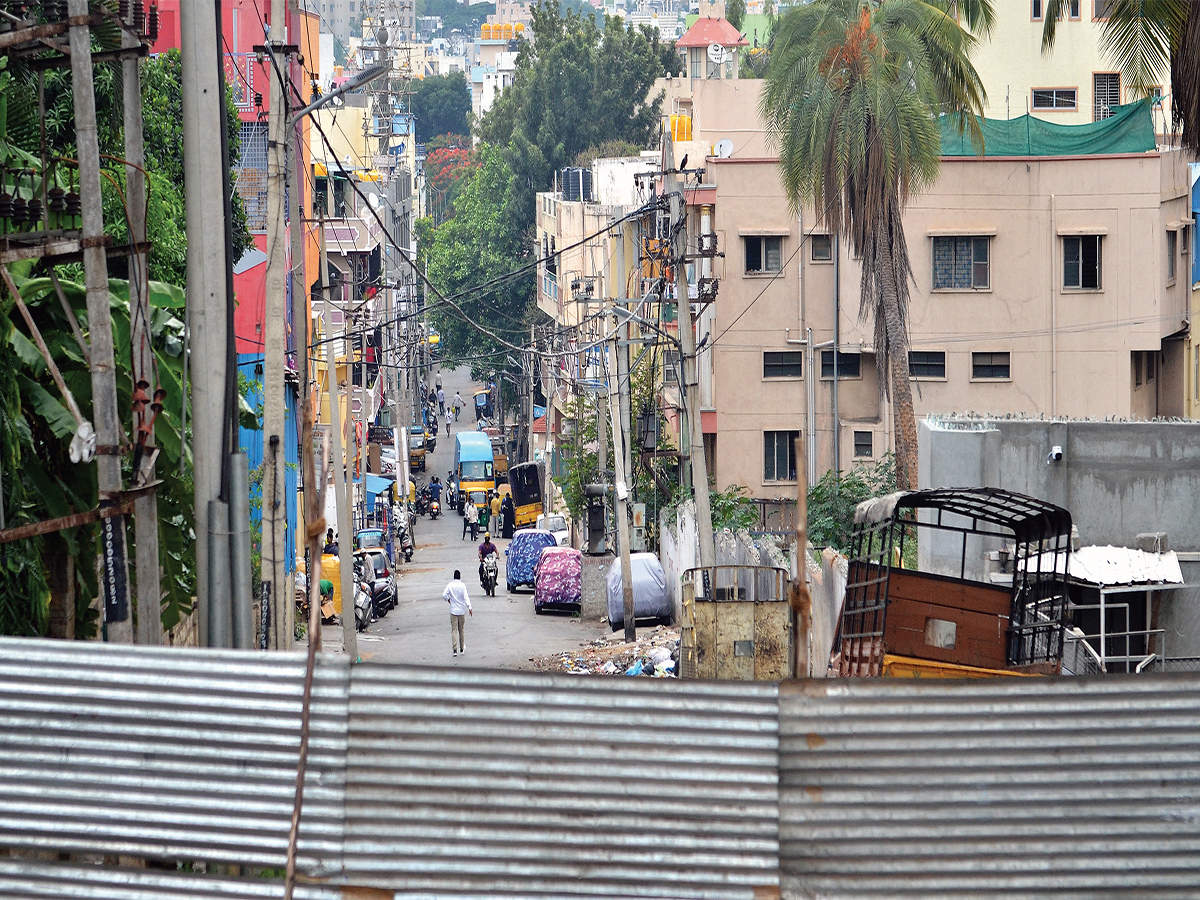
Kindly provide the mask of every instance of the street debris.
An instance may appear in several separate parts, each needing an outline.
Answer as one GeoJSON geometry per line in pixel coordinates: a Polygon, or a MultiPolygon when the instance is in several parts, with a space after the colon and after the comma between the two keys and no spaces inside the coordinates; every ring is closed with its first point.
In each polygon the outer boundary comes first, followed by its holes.
{"type": "Polygon", "coordinates": [[[628,644],[619,637],[600,637],[581,644],[578,649],[561,651],[547,656],[530,658],[531,666],[538,671],[561,672],[582,675],[615,675],[667,678],[677,677],[680,642],[680,631],[661,625],[639,633],[639,639],[628,644]]]}

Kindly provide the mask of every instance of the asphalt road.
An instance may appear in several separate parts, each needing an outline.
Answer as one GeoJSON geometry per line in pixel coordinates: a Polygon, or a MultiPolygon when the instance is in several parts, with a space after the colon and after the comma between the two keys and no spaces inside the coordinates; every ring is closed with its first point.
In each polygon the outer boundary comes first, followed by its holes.
{"type": "MultiPolygon", "coordinates": [[[[435,520],[420,516],[415,530],[417,548],[411,563],[400,563],[397,607],[358,636],[358,650],[362,660],[496,668],[520,668],[528,666],[529,658],[577,647],[581,642],[610,632],[597,620],[582,621],[574,616],[558,614],[534,615],[530,589],[510,595],[505,592],[504,550],[509,542],[492,536],[500,549],[501,565],[496,598],[484,596],[479,583],[476,545],[462,538],[462,518],[453,510],[435,520]],[[475,613],[466,620],[465,654],[454,658],[450,652],[448,607],[441,595],[455,568],[461,569],[475,613]]],[[[468,408],[447,437],[444,422],[434,452],[428,458],[426,472],[414,475],[419,488],[436,474],[444,481],[452,464],[455,428],[473,429],[474,413],[468,408]]],[[[457,388],[469,404],[473,387],[466,369],[442,372],[443,386],[449,400],[457,388]]]]}

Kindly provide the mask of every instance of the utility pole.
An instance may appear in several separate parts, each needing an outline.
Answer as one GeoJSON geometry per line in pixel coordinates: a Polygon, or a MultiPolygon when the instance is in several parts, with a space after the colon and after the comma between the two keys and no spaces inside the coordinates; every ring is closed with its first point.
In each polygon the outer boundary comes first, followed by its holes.
{"type": "MultiPolygon", "coordinates": [[[[715,546],[711,515],[711,505],[702,429],[695,326],[691,305],[687,271],[687,233],[686,212],[680,180],[672,173],[665,176],[665,192],[669,198],[674,239],[671,249],[680,323],[680,336],[685,380],[686,412],[689,431],[689,455],[696,509],[700,565],[708,569],[716,565],[715,546]]],[[[673,154],[672,150],[663,157],[673,166],[673,154]]],[[[671,148],[669,136],[664,135],[663,141],[671,148]]]]}
{"type": "MultiPolygon", "coordinates": [[[[273,649],[285,649],[287,645],[283,610],[286,605],[284,568],[286,516],[286,501],[280,493],[285,483],[285,454],[282,450],[285,428],[285,365],[286,277],[287,257],[284,195],[287,164],[287,92],[283,80],[287,75],[285,0],[270,0],[270,33],[266,36],[269,78],[267,212],[267,254],[263,334],[263,407],[262,526],[261,578],[263,598],[270,597],[271,645],[273,649]]],[[[300,252],[300,248],[293,246],[292,253],[300,252]]]]}
{"type": "MultiPolygon", "coordinates": [[[[333,445],[332,475],[333,473],[338,534],[342,611],[343,645],[351,663],[357,659],[356,630],[352,571],[353,563],[348,489],[346,479],[346,459],[343,451],[341,414],[336,362],[336,342],[326,335],[327,387],[330,406],[330,429],[333,445]]],[[[327,310],[332,301],[329,290],[329,267],[324,232],[324,217],[320,221],[320,268],[321,290],[327,310]]]]}
{"type": "MultiPolygon", "coordinates": [[[[69,44],[82,211],[82,238],[91,357],[91,381],[95,424],[98,484],[101,507],[119,504],[122,488],[121,461],[123,431],[119,424],[103,215],[88,6],[87,0],[69,0],[69,44]]],[[[133,638],[129,604],[124,515],[102,518],[102,534],[105,565],[103,575],[104,619],[108,641],[131,643],[133,638]]]]}
{"type": "Polygon", "coordinates": [[[616,374],[619,349],[618,329],[614,328],[610,343],[612,361],[608,367],[609,383],[608,399],[614,439],[614,458],[617,531],[622,576],[624,633],[626,642],[636,641],[632,576],[630,558],[629,531],[627,505],[629,491],[622,447],[626,442],[623,424],[620,420],[619,403],[619,379],[616,374]]]}
{"type": "Polygon", "coordinates": [[[536,351],[535,331],[534,326],[530,325],[530,350],[528,354],[528,370],[527,385],[528,391],[527,420],[527,461],[533,461],[535,456],[534,449],[534,427],[535,387],[536,351]]]}
{"type": "MultiPolygon", "coordinates": [[[[155,385],[150,380],[153,370],[153,351],[149,323],[147,252],[140,247],[146,242],[145,208],[146,204],[145,163],[139,59],[131,54],[122,58],[124,148],[126,162],[126,197],[129,214],[129,239],[131,247],[128,262],[131,321],[131,362],[135,380],[148,382],[144,391],[148,398],[155,394],[155,385]]],[[[157,505],[156,490],[151,488],[137,495],[134,504],[137,644],[159,645],[162,637],[157,505]]],[[[154,444],[153,417],[147,408],[141,416],[147,428],[144,434],[137,433],[141,424],[136,415],[133,424],[135,439],[140,440],[144,448],[140,472],[133,472],[134,484],[154,481],[154,444]]],[[[140,30],[140,25],[131,18],[122,30],[122,49],[131,50],[139,47],[139,38],[128,29],[140,30]]]]}
{"type": "MultiPolygon", "coordinates": [[[[218,501],[221,485],[221,466],[226,450],[223,440],[225,424],[225,391],[228,341],[226,279],[227,262],[224,229],[213,227],[224,217],[224,197],[213,186],[223,184],[221,154],[213,152],[213,135],[218,133],[224,107],[219,76],[221,62],[217,46],[215,0],[192,0],[181,5],[180,15],[183,62],[183,113],[185,200],[187,208],[187,261],[188,329],[192,359],[202,361],[192,368],[192,410],[197,589],[202,644],[208,644],[210,618],[232,621],[228,594],[211,590],[209,559],[212,551],[227,552],[227,548],[213,548],[210,532],[209,501],[218,501]]],[[[71,0],[82,9],[82,16],[87,13],[85,0],[71,0]]]]}
{"type": "MultiPolygon", "coordinates": [[[[631,393],[632,387],[629,362],[630,356],[630,340],[631,334],[630,319],[627,314],[619,328],[619,338],[617,356],[617,365],[618,393],[623,432],[631,428],[631,393]]],[[[628,274],[625,267],[624,224],[619,225],[619,237],[617,247],[617,268],[619,288],[622,294],[621,303],[628,304],[630,299],[627,295],[628,274]]],[[[625,473],[632,480],[631,440],[624,440],[622,453],[625,473]]],[[[624,309],[629,312],[628,306],[624,305],[624,309]]]]}

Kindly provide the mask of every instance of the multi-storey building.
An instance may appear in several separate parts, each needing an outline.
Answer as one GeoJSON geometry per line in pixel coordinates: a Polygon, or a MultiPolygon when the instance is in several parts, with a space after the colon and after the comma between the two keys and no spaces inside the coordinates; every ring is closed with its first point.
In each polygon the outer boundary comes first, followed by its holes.
{"type": "MultiPolygon", "coordinates": [[[[904,223],[913,270],[909,324],[917,414],[962,411],[1084,417],[1183,415],[1191,293],[1186,274],[1194,241],[1186,161],[1180,152],[1155,150],[1148,119],[1141,150],[1052,156],[1044,150],[1010,157],[945,156],[937,183],[909,201],[904,223]]],[[[698,195],[711,201],[713,227],[725,256],[713,326],[700,363],[712,369],[712,408],[703,418],[714,451],[711,463],[719,486],[740,482],[761,497],[784,495],[796,476],[792,440],[805,435],[811,458],[810,475],[881,455],[894,445],[890,409],[882,399],[870,329],[859,320],[859,264],[810,208],[794,213],[779,186],[778,162],[754,113],[761,81],[692,81],[675,79],[668,87],[672,106],[693,112],[693,142],[713,148],[698,195]],[[832,382],[837,341],[838,381],[832,382]]]]}

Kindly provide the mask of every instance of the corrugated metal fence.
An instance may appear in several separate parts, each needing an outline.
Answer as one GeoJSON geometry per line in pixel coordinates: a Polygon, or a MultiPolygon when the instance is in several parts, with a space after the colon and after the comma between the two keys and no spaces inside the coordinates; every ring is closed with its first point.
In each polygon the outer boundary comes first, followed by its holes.
{"type": "Polygon", "coordinates": [[[1046,894],[1147,896],[1164,892],[1195,897],[1200,891],[1200,677],[1170,676],[1113,676],[1101,679],[857,680],[792,683],[781,689],[781,846],[784,896],[975,895],[1037,896],[1046,894]]]}
{"type": "MultiPolygon", "coordinates": [[[[325,900],[358,886],[405,898],[590,897],[757,898],[896,895],[1200,892],[1200,674],[1082,680],[836,681],[773,684],[677,682],[361,664],[328,659],[318,669],[300,848],[301,898],[325,900]]],[[[173,650],[0,638],[0,897],[280,897],[298,744],[303,662],[299,655],[173,650]],[[240,865],[240,875],[200,876],[180,871],[198,863],[209,869],[240,865]]]]}

